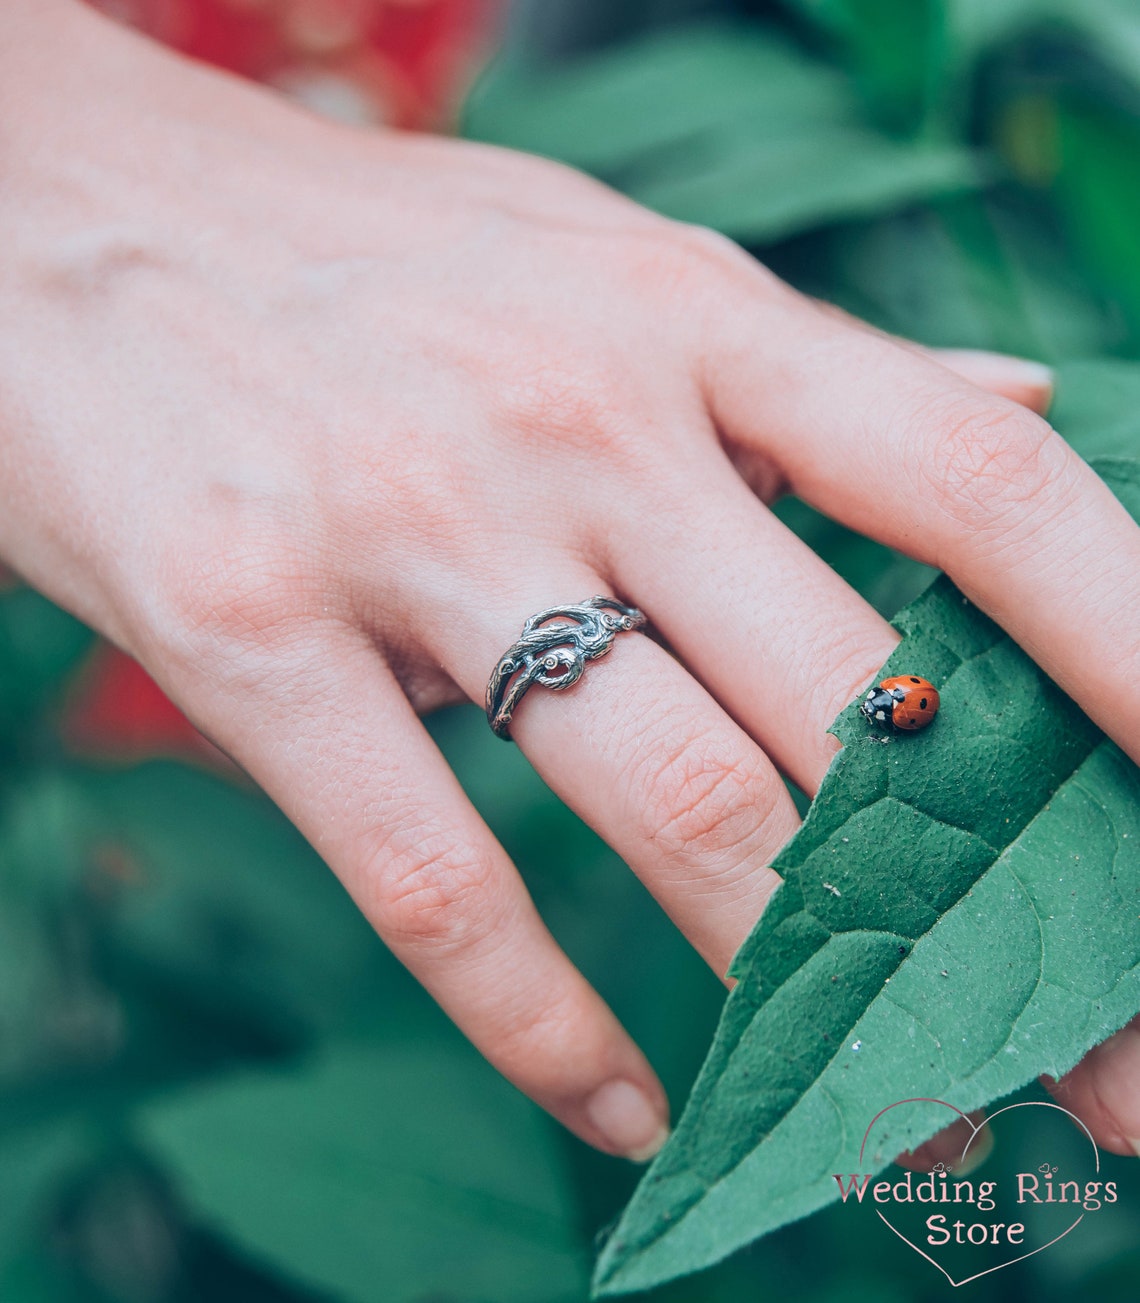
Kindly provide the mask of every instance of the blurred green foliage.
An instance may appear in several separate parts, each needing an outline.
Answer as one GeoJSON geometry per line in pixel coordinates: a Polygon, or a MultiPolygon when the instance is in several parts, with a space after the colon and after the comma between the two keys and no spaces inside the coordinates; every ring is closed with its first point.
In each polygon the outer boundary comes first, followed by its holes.
{"type": "MultiPolygon", "coordinates": [[[[265,800],[242,785],[170,762],[97,770],[66,755],[54,723],[90,635],[38,596],[15,590],[0,596],[0,1299],[5,1303],[285,1303],[324,1299],[440,1303],[581,1299],[595,1235],[627,1199],[636,1173],[568,1138],[480,1061],[366,928],[325,868],[265,800]]],[[[666,212],[726,229],[797,285],[922,342],[1005,349],[1046,359],[1140,355],[1140,9],[1130,0],[787,0],[783,3],[543,3],[520,15],[505,55],[471,97],[470,133],[566,158],[666,212]]],[[[679,1106],[705,1053],[723,992],[626,870],[467,709],[431,721],[437,740],[522,871],[552,930],[645,1048],[679,1106]]],[[[910,1250],[834,1209],[776,1233],[712,1271],[654,1294],[675,1303],[751,1303],[754,1299],[943,1300],[950,1288],[910,1250]]],[[[974,1298],[1133,1300],[1140,1275],[1140,1186],[1132,1164],[1105,1156],[1104,1175],[1119,1182],[1124,1201],[1090,1233],[970,1286],[974,1298]]],[[[890,613],[926,582],[922,570],[788,502],[779,510],[853,585],[890,613]]],[[[997,1137],[1006,1154],[1034,1156],[1034,1136],[1014,1120],[997,1137]]],[[[1050,1141],[1055,1162],[1077,1134],[1050,1141]]]]}

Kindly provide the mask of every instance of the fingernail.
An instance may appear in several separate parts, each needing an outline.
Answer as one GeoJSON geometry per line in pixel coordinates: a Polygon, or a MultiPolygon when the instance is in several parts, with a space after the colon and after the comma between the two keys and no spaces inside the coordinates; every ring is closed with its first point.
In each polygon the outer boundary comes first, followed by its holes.
{"type": "Polygon", "coordinates": [[[957,349],[938,350],[938,357],[944,364],[977,384],[1001,390],[1006,389],[1011,381],[1028,389],[1050,395],[1054,385],[1054,373],[1051,367],[1038,361],[1010,355],[979,350],[957,349]]]}
{"type": "Polygon", "coordinates": [[[1026,385],[1037,388],[1052,389],[1054,382],[1054,373],[1052,368],[1040,362],[1028,359],[1003,355],[1002,360],[1010,373],[1018,374],[1026,385]]]}
{"type": "Polygon", "coordinates": [[[605,1137],[614,1149],[634,1161],[643,1162],[653,1157],[660,1149],[669,1135],[669,1129],[653,1102],[638,1086],[625,1079],[614,1079],[599,1087],[586,1101],[585,1112],[589,1120],[605,1137]]]}
{"type": "Polygon", "coordinates": [[[1125,1140],[1134,1152],[1140,1157],[1140,1092],[1136,1087],[1140,1079],[1140,1018],[1123,1028],[1091,1052],[1090,1059],[1094,1059],[1096,1076],[1095,1097],[1101,1109],[1114,1124],[1119,1137],[1125,1140]]]}
{"type": "Polygon", "coordinates": [[[965,1155],[955,1166],[955,1174],[961,1176],[968,1175],[982,1165],[993,1151],[994,1141],[992,1129],[985,1123],[974,1139],[965,1155]]]}

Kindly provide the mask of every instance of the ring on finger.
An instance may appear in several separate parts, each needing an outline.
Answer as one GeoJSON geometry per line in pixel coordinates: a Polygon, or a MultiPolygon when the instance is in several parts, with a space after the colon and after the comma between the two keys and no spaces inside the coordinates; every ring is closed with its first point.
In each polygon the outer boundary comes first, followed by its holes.
{"type": "Polygon", "coordinates": [[[536,683],[555,691],[566,690],[581,678],[586,662],[606,655],[618,633],[642,630],[648,621],[642,611],[605,596],[595,596],[579,604],[548,608],[528,617],[519,638],[499,660],[487,683],[486,712],[489,724],[497,736],[510,741],[510,725],[515,710],[530,687],[536,683]]]}

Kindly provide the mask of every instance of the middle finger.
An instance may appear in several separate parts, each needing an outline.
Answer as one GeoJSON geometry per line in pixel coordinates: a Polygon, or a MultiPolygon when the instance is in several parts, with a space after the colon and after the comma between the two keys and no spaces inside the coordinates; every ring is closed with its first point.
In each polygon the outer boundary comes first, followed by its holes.
{"type": "Polygon", "coordinates": [[[839,744],[827,732],[836,715],[863,689],[900,641],[893,627],[757,499],[710,434],[707,445],[698,446],[699,466],[677,466],[672,491],[659,489],[665,509],[639,520],[618,542],[615,580],[652,605],[658,628],[701,681],[786,774],[810,796],[815,793],[839,744]]]}

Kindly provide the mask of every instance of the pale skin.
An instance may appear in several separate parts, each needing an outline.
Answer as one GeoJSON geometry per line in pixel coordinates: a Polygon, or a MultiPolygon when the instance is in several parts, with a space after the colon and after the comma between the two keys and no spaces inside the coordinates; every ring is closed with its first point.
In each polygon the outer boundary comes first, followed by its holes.
{"type": "MultiPolygon", "coordinates": [[[[623,857],[720,975],[779,880],[767,866],[798,824],[780,772],[814,794],[835,749],[826,726],[869,682],[898,640],[891,627],[775,519],[765,504],[791,490],[838,520],[948,572],[1138,761],[1140,750],[1140,529],[1039,415],[1050,395],[1042,368],[986,354],[930,355],[804,299],[723,238],[655,216],[586,178],[548,162],[465,143],[352,130],[317,120],[261,90],[180,60],[67,0],[6,0],[0,32],[0,289],[7,326],[0,339],[0,559],[140,660],[197,725],[260,783],[322,854],[384,940],[503,1074],[592,1146],[642,1159],[660,1145],[669,1122],[664,1094],[644,1055],[546,931],[514,867],[472,808],[418,718],[441,703],[481,699],[489,672],[531,611],[601,592],[640,605],[678,655],[630,633],[566,695],[533,690],[516,713],[512,736],[541,774],[623,857]]],[[[1057,1089],[1104,1147],[1129,1154],[1140,1144],[1140,1025],[1091,1053],[1057,1089]]],[[[598,919],[624,946],[621,919],[598,919]]]]}

